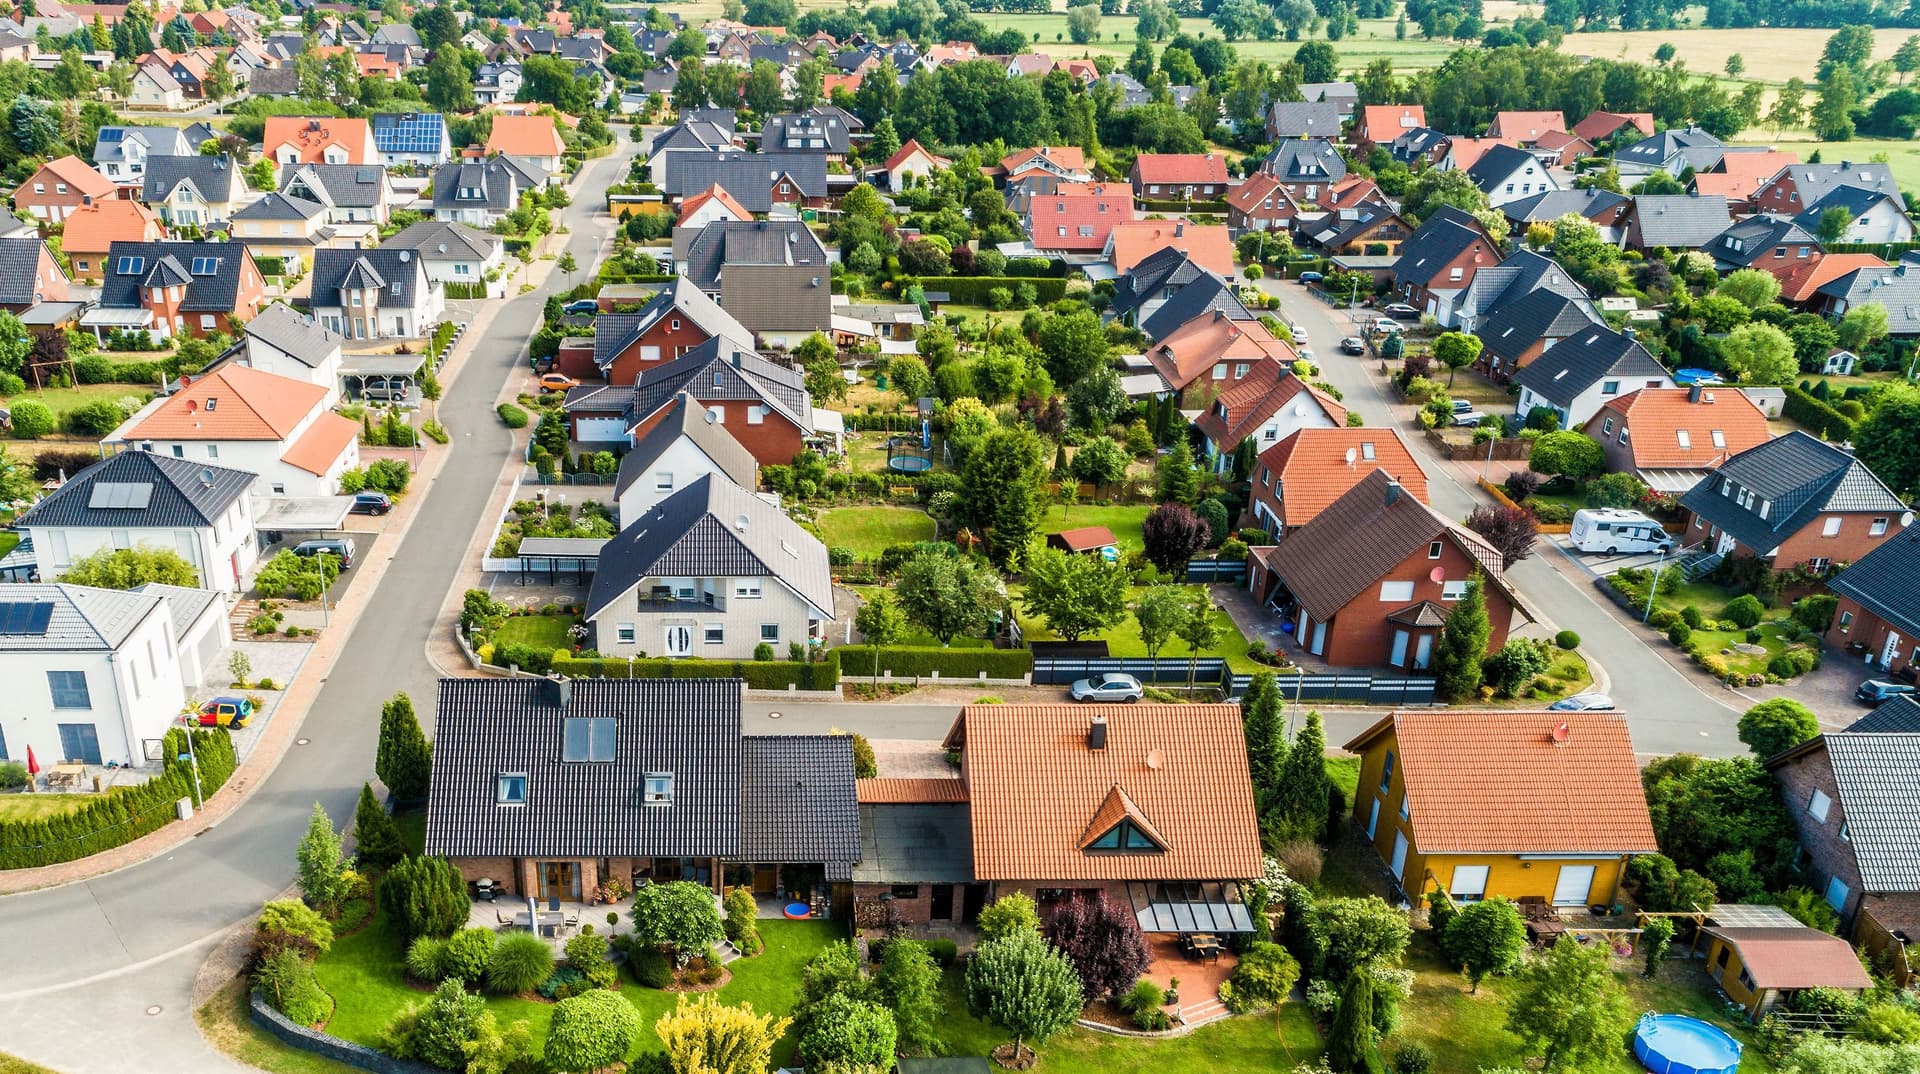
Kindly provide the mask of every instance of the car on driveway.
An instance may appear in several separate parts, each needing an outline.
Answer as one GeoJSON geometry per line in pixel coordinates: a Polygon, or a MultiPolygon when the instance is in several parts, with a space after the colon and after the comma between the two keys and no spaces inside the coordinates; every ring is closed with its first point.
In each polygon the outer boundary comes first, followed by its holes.
{"type": "Polygon", "coordinates": [[[1306,271],[1299,274],[1297,278],[1302,285],[1320,282],[1324,279],[1324,275],[1316,271],[1306,271]]]}
{"type": "Polygon", "coordinates": [[[1304,324],[1297,322],[1293,322],[1288,325],[1289,333],[1296,344],[1305,344],[1308,340],[1308,331],[1304,324]]]}
{"type": "Polygon", "coordinates": [[[1608,695],[1596,693],[1583,693],[1561,699],[1548,706],[1550,711],[1578,712],[1589,711],[1610,711],[1616,708],[1615,701],[1608,695]]]}
{"type": "Polygon", "coordinates": [[[1404,303],[1395,303],[1384,307],[1383,312],[1388,316],[1400,320],[1418,320],[1421,315],[1419,309],[1404,303]]]}
{"type": "Polygon", "coordinates": [[[579,385],[579,381],[564,374],[554,372],[550,372],[540,376],[538,384],[541,390],[551,392],[556,391],[563,392],[579,385]]]}
{"type": "Polygon", "coordinates": [[[1403,332],[1403,327],[1397,322],[1388,318],[1376,318],[1369,326],[1373,332],[1384,334],[1396,334],[1403,332]]]}
{"type": "Polygon", "coordinates": [[[384,515],[392,510],[393,502],[386,493],[375,491],[363,491],[355,494],[350,512],[355,514],[384,515]]]}
{"type": "Polygon", "coordinates": [[[565,304],[562,308],[564,313],[572,315],[592,315],[597,313],[599,309],[597,300],[590,298],[583,298],[565,304]]]}
{"type": "Polygon", "coordinates": [[[1863,682],[1854,694],[1854,699],[1872,706],[1877,706],[1897,696],[1914,694],[1917,690],[1914,685],[1876,679],[1863,682]]]}
{"type": "Polygon", "coordinates": [[[1451,424],[1458,427],[1473,426],[1478,425],[1484,416],[1480,413],[1473,409],[1473,404],[1466,400],[1452,400],[1451,424]]]}
{"type": "Polygon", "coordinates": [[[245,727],[254,711],[253,703],[244,697],[219,696],[208,700],[199,707],[197,714],[198,724],[203,727],[218,726],[239,729],[245,727]]]}
{"type": "Polygon", "coordinates": [[[1137,678],[1127,674],[1109,673],[1078,680],[1071,685],[1069,693],[1073,700],[1083,702],[1138,702],[1144,694],[1144,688],[1137,678]]]}
{"type": "Polygon", "coordinates": [[[1339,345],[1339,349],[1342,353],[1350,355],[1362,355],[1366,352],[1364,343],[1358,336],[1350,336],[1342,339],[1339,345]]]}
{"type": "Polygon", "coordinates": [[[341,559],[340,568],[344,570],[352,567],[356,545],[350,538],[322,538],[300,542],[292,550],[296,556],[310,557],[322,554],[330,555],[341,559]]]}

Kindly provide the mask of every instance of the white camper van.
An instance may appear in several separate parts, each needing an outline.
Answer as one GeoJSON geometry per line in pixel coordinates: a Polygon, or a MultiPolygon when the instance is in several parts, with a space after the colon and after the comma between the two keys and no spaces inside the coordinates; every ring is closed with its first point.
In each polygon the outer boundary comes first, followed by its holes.
{"type": "Polygon", "coordinates": [[[1574,547],[1583,552],[1601,552],[1609,554],[1671,551],[1675,543],[1657,521],[1640,512],[1621,509],[1582,509],[1574,513],[1569,537],[1574,547]]]}

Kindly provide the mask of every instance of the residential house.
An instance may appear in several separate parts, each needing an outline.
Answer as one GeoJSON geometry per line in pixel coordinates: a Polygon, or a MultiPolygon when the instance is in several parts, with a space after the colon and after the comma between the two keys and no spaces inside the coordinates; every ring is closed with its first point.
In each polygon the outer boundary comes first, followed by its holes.
{"type": "MultiPolygon", "coordinates": [[[[593,354],[590,363],[572,363],[563,355],[558,371],[577,379],[602,379],[613,385],[633,385],[643,370],[679,358],[693,348],[721,335],[740,340],[750,338],[752,333],[686,276],[678,276],[659,290],[639,311],[632,313],[603,313],[596,318],[593,354]]],[[[580,439],[606,439],[586,436],[583,428],[580,439]]],[[[627,430],[623,426],[617,432],[624,438],[627,430]]]]}
{"type": "Polygon", "coordinates": [[[1689,191],[1702,195],[1718,194],[1726,197],[1731,210],[1737,213],[1754,212],[1752,199],[1761,186],[1788,166],[1800,163],[1799,155],[1791,152],[1767,151],[1727,153],[1713,170],[1695,172],[1689,184],[1689,191]]]}
{"type": "Polygon", "coordinates": [[[500,298],[506,295],[505,273],[506,259],[504,243],[498,236],[461,224],[432,220],[413,224],[388,238],[381,244],[384,249],[412,251],[425,265],[429,282],[463,287],[475,297],[500,298]]]}
{"type": "Polygon", "coordinates": [[[1297,357],[1292,348],[1272,335],[1258,320],[1236,320],[1218,309],[1183,324],[1151,347],[1145,356],[1179,399],[1182,406],[1193,409],[1205,408],[1235,383],[1249,378],[1255,367],[1267,361],[1289,365],[1297,357]]]}
{"type": "Polygon", "coordinates": [[[1584,432],[1604,446],[1608,471],[1632,473],[1656,492],[1677,496],[1689,491],[1729,457],[1763,444],[1770,438],[1766,415],[1742,393],[1728,388],[1708,388],[1697,384],[1684,388],[1640,389],[1609,399],[1585,425],[1584,432]]]}
{"type": "Polygon", "coordinates": [[[1901,532],[1908,509],[1902,500],[1851,454],[1796,429],[1731,457],[1683,497],[1680,504],[1693,514],[1692,525],[1683,543],[1706,543],[1714,555],[1753,556],[1777,570],[1803,565],[1822,573],[1836,563],[1854,563],[1901,532]]]}
{"type": "Polygon", "coordinates": [[[508,158],[492,157],[483,160],[448,164],[435,171],[433,185],[433,216],[436,221],[462,224],[484,229],[493,227],[517,206],[523,192],[537,188],[540,181],[523,171],[508,158]]]}
{"type": "Polygon", "coordinates": [[[247,191],[242,172],[230,154],[222,153],[217,155],[149,156],[146,160],[140,199],[157,212],[167,227],[211,229],[225,225],[247,191]]]}
{"type": "Polygon", "coordinates": [[[380,163],[369,120],[335,117],[267,116],[262,143],[263,152],[283,169],[296,164],[372,165],[380,163]]]}
{"type": "Polygon", "coordinates": [[[1619,901],[1625,864],[1632,856],[1659,852],[1626,717],[1619,712],[1467,711],[1451,710],[1394,711],[1343,746],[1360,757],[1359,788],[1351,816],[1384,861],[1397,889],[1418,905],[1429,891],[1444,891],[1456,905],[1496,898],[1537,900],[1576,912],[1619,901]]]}
{"type": "Polygon", "coordinates": [[[1480,321],[1474,332],[1484,344],[1476,364],[1495,380],[1504,383],[1556,345],[1601,323],[1590,302],[1572,298],[1550,288],[1539,288],[1499,305],[1495,311],[1480,321]]]}
{"type": "Polygon", "coordinates": [[[232,240],[246,245],[257,259],[266,258],[302,266],[310,262],[315,248],[334,243],[335,233],[326,223],[326,207],[316,202],[279,193],[268,193],[235,213],[228,224],[232,240]]]}
{"type": "Polygon", "coordinates": [[[682,392],[621,459],[613,496],[623,525],[643,521],[660,501],[708,476],[752,492],[757,486],[757,460],[690,394],[682,392]]]}
{"type": "Polygon", "coordinates": [[[1426,128],[1426,118],[1423,104],[1404,105],[1367,105],[1362,108],[1353,130],[1353,135],[1356,151],[1364,156],[1375,146],[1386,146],[1412,131],[1426,128]]]}
{"type": "Polygon", "coordinates": [[[743,206],[717,183],[700,192],[682,199],[675,227],[701,228],[717,220],[746,221],[753,219],[753,213],[743,206]]]}
{"type": "Polygon", "coordinates": [[[1819,293],[1819,289],[1858,270],[1886,270],[1889,266],[1882,259],[1871,254],[1832,253],[1795,263],[1779,277],[1782,286],[1778,301],[1799,308],[1824,299],[1819,293]]]}
{"type": "Polygon", "coordinates": [[[1873,981],[1852,946],[1842,938],[1808,926],[1776,906],[1715,906],[1712,921],[1701,931],[1709,941],[1705,954],[1709,973],[1729,999],[1744,1010],[1750,1020],[1758,1021],[1805,990],[1819,989],[1823,992],[1858,995],[1873,987],[1873,981]],[[1744,915],[1733,925],[1719,923],[1732,912],[1753,911],[1765,919],[1749,924],[1744,915]]]}
{"type": "Polygon", "coordinates": [[[1083,264],[1102,261],[1114,226],[1135,219],[1133,195],[1127,188],[1113,184],[1061,184],[1061,189],[1052,194],[1034,194],[1027,199],[1023,225],[1035,250],[1046,255],[1065,259],[1072,263],[1083,264]]]}
{"type": "Polygon", "coordinates": [[[1615,149],[1612,159],[1625,187],[1629,190],[1655,171],[1664,171],[1675,178],[1690,168],[1696,173],[1713,169],[1732,150],[1712,134],[1694,127],[1675,127],[1631,142],[1615,149]]]}
{"type": "Polygon", "coordinates": [[[720,336],[696,347],[678,359],[642,369],[632,387],[577,387],[569,391],[565,407],[575,440],[618,440],[609,422],[624,421],[625,439],[630,443],[643,435],[682,391],[692,394],[762,465],[788,464],[804,447],[824,439],[802,376],[792,368],[767,361],[738,340],[720,336]]]}
{"type": "Polygon", "coordinates": [[[696,232],[682,232],[675,235],[675,259],[681,273],[720,304],[763,343],[774,346],[794,346],[814,332],[831,328],[831,293],[828,257],[817,236],[802,222],[756,221],[749,223],[715,222],[696,232]]]}
{"type": "Polygon", "coordinates": [[[1258,171],[1276,178],[1294,201],[1306,204],[1318,204],[1327,189],[1346,177],[1348,169],[1344,159],[1325,137],[1317,138],[1291,138],[1279,141],[1262,161],[1258,171]]]}
{"type": "Polygon", "coordinates": [[[150,155],[185,156],[197,152],[197,146],[189,145],[181,130],[175,127],[103,126],[98,131],[92,155],[94,165],[107,178],[118,185],[141,186],[145,162],[150,155]]]}
{"type": "Polygon", "coordinates": [[[186,679],[185,670],[207,662],[223,648],[226,605],[215,593],[177,587],[144,586],[132,591],[43,583],[8,585],[0,610],[6,629],[0,633],[0,674],[9,684],[8,718],[0,734],[0,757],[24,762],[30,754],[43,767],[65,762],[147,769],[156,762],[150,747],[175,725],[199,678],[186,679]],[[179,634],[175,620],[185,620],[186,635],[179,634]]]}
{"type": "Polygon", "coordinates": [[[1572,168],[1578,160],[1593,156],[1595,147],[1587,141],[1567,132],[1552,131],[1543,135],[1534,142],[1531,148],[1532,154],[1545,165],[1556,168],[1572,168]]]}
{"type": "Polygon", "coordinates": [[[673,158],[678,153],[696,153],[705,154],[737,148],[731,113],[722,112],[719,116],[708,118],[683,116],[680,122],[656,135],[649,145],[646,159],[650,177],[655,184],[664,187],[670,178],[673,158]]]}
{"type": "Polygon", "coordinates": [[[391,216],[392,196],[387,167],[380,165],[301,164],[282,172],[279,193],[319,204],[325,208],[325,222],[345,238],[359,245],[373,245],[377,237],[377,227],[387,223],[391,216]]]}
{"type": "Polygon", "coordinates": [[[225,593],[239,593],[242,578],[259,557],[250,500],[257,475],[221,465],[209,458],[185,459],[142,451],[118,453],[79,472],[28,510],[15,524],[31,538],[42,576],[54,577],[77,561],[99,552],[154,547],[175,551],[196,569],[199,587],[225,593]]]}
{"type": "Polygon", "coordinates": [[[1486,131],[1486,138],[1511,139],[1521,145],[1532,145],[1545,135],[1554,132],[1568,132],[1568,126],[1564,114],[1558,111],[1498,111],[1486,131]]]}
{"type": "Polygon", "coordinates": [[[822,645],[834,616],[834,594],[826,547],[772,504],[720,473],[706,473],[661,499],[642,515],[623,519],[623,529],[602,547],[584,613],[592,645],[607,658],[622,659],[640,654],[730,660],[751,660],[756,646],[769,645],[783,653],[789,643],[822,645]]]}
{"type": "Polygon", "coordinates": [[[1128,271],[1116,279],[1113,299],[1106,312],[1108,318],[1139,327],[1152,339],[1157,339],[1202,313],[1223,308],[1238,320],[1254,320],[1254,315],[1241,304],[1232,287],[1178,248],[1165,247],[1136,262],[1128,271]],[[1216,284],[1175,306],[1171,304],[1189,285],[1204,279],[1216,284]],[[1162,307],[1169,309],[1168,318],[1151,327],[1162,307]]]}
{"type": "Polygon", "coordinates": [[[949,167],[952,160],[934,154],[914,139],[910,139],[878,167],[877,174],[885,177],[885,188],[891,191],[901,191],[914,182],[924,182],[936,171],[949,167]]]}
{"type": "Polygon", "coordinates": [[[1896,265],[1878,268],[1862,267],[1835,277],[1816,288],[1806,304],[1812,311],[1837,319],[1856,306],[1878,304],[1886,309],[1889,335],[1902,338],[1920,337],[1920,256],[1908,251],[1896,265]]]}
{"type": "Polygon", "coordinates": [[[1320,215],[1316,218],[1298,217],[1296,226],[1314,247],[1330,255],[1392,255],[1409,238],[1412,230],[1393,208],[1378,202],[1366,201],[1354,207],[1337,209],[1320,215]]]}
{"type": "Polygon", "coordinates": [[[1119,221],[1110,230],[1103,258],[1119,273],[1124,273],[1148,256],[1160,250],[1170,248],[1181,250],[1200,265],[1231,283],[1238,280],[1233,244],[1227,226],[1199,224],[1176,220],[1119,221]]]}
{"type": "Polygon", "coordinates": [[[1227,193],[1227,223],[1235,232],[1256,231],[1282,231],[1290,229],[1291,221],[1299,215],[1300,207],[1280,178],[1261,171],[1257,171],[1227,193]]]}
{"type": "MultiPolygon", "coordinates": [[[[299,71],[291,65],[261,67],[250,71],[244,84],[250,97],[296,97],[300,95],[299,71]]],[[[476,85],[476,94],[480,91],[476,85]]]]}
{"type": "Polygon", "coordinates": [[[682,199],[720,185],[750,213],[768,214],[776,204],[793,209],[824,207],[827,197],[827,160],[823,155],[798,153],[767,154],[725,150],[707,153],[689,152],[675,154],[667,177],[660,187],[669,198],[682,199]]]}
{"type": "Polygon", "coordinates": [[[830,162],[844,162],[851,148],[852,129],[841,118],[840,110],[830,106],[797,113],[776,114],[767,118],[760,133],[759,150],[767,154],[793,154],[820,155],[830,162]]]}
{"type": "Polygon", "coordinates": [[[1914,225],[1904,208],[1904,199],[1900,194],[1863,186],[1841,185],[1833,188],[1793,218],[1794,223],[1811,234],[1820,234],[1828,222],[1828,215],[1837,211],[1846,213],[1849,221],[1833,240],[1837,244],[1912,243],[1915,235],[1914,225]]]}
{"type": "Polygon", "coordinates": [[[986,885],[973,881],[973,847],[966,785],[960,778],[865,778],[856,780],[862,855],[851,871],[854,918],[871,926],[964,924],[975,919],[986,903],[986,885]]]}
{"type": "Polygon", "coordinates": [[[1614,113],[1601,110],[1596,110],[1589,113],[1571,129],[1571,133],[1594,145],[1599,145],[1623,136],[1638,139],[1655,135],[1655,122],[1651,113],[1614,113]]]}
{"type": "Polygon", "coordinates": [[[248,249],[237,243],[171,241],[111,243],[98,306],[83,315],[80,324],[103,339],[110,330],[147,331],[162,339],[181,334],[201,339],[217,332],[233,333],[240,322],[251,318],[264,299],[264,280],[248,249]]]}
{"type": "Polygon", "coordinates": [[[444,310],[444,288],[428,277],[425,261],[411,250],[383,247],[370,250],[316,249],[311,278],[311,306],[316,319],[328,329],[354,340],[422,338],[429,334],[444,310]]]}
{"type": "Polygon", "coordinates": [[[1839,601],[1834,623],[1827,631],[1828,640],[1845,647],[1849,657],[1856,657],[1875,671],[1911,682],[1920,671],[1920,528],[1906,522],[1896,536],[1870,551],[1830,579],[1827,586],[1839,601]]]}
{"type": "Polygon", "coordinates": [[[1623,248],[1643,252],[1657,250],[1684,251],[1704,249],[1733,223],[1724,197],[1713,195],[1701,196],[1679,195],[1633,195],[1620,221],[1623,248]]]}
{"type": "Polygon", "coordinates": [[[1602,324],[1594,324],[1563,340],[1520,368],[1512,379],[1520,386],[1516,414],[1525,419],[1535,407],[1545,407],[1559,413],[1562,428],[1581,428],[1607,403],[1622,394],[1646,388],[1674,388],[1674,383],[1667,369],[1630,335],[1617,332],[1602,324]]]}
{"type": "Polygon", "coordinates": [[[1337,429],[1344,426],[1348,410],[1328,394],[1307,384],[1291,367],[1276,361],[1262,361],[1246,375],[1220,391],[1193,423],[1204,437],[1204,453],[1213,471],[1223,474],[1232,472],[1236,454],[1244,451],[1247,457],[1301,431],[1337,429]]]}
{"type": "Polygon", "coordinates": [[[104,271],[104,260],[113,242],[148,242],[164,238],[165,230],[156,214],[143,203],[114,197],[76,210],[67,217],[62,237],[62,248],[72,266],[73,278],[98,283],[104,271]]]}
{"type": "Polygon", "coordinates": [[[1501,264],[1499,249],[1481,223],[1470,214],[1450,206],[1441,206],[1432,213],[1402,246],[1394,268],[1394,291],[1402,301],[1436,318],[1443,328],[1455,326],[1455,304],[1472,283],[1476,273],[1485,267],[1501,264]]]}
{"type": "Polygon", "coordinates": [[[1451,152],[1453,138],[1443,132],[1425,127],[1420,127],[1405,132],[1388,144],[1389,155],[1396,161],[1411,167],[1418,164],[1436,168],[1451,152]]]}
{"type": "Polygon", "coordinates": [[[1819,893],[1840,918],[1840,935],[1860,944],[1870,957],[1893,964],[1897,979],[1911,983],[1915,970],[1903,951],[1920,928],[1920,871],[1913,859],[1911,839],[1916,780],[1920,775],[1920,705],[1909,698],[1884,704],[1843,730],[1821,735],[1763,762],[1778,782],[1786,811],[1799,833],[1799,883],[1819,893]]]}
{"type": "Polygon", "coordinates": [[[165,63],[152,59],[138,65],[133,73],[131,90],[126,101],[130,108],[165,111],[184,111],[188,106],[188,100],[183,88],[165,63]]]}
{"type": "Polygon", "coordinates": [[[1093,177],[1081,148],[1077,146],[1039,146],[1014,151],[1001,159],[997,166],[1008,183],[1030,173],[1043,172],[1069,181],[1090,182],[1093,177]]]}
{"type": "Polygon", "coordinates": [[[452,153],[450,138],[443,115],[429,112],[375,113],[370,118],[375,147],[381,163],[390,168],[433,169],[448,162],[452,153]]]}
{"type": "Polygon", "coordinates": [[[1452,604],[1466,596],[1472,575],[1481,574],[1491,630],[1488,653],[1499,651],[1517,620],[1534,619],[1504,577],[1500,553],[1478,535],[1425,504],[1377,466],[1305,525],[1288,531],[1277,545],[1259,547],[1249,562],[1249,587],[1258,603],[1271,606],[1295,625],[1290,643],[1334,667],[1386,667],[1415,672],[1430,668],[1433,643],[1452,604]]]}
{"type": "Polygon", "coordinates": [[[1581,305],[1591,322],[1600,323],[1600,313],[1584,291],[1560,265],[1549,257],[1529,250],[1519,250],[1496,265],[1479,268],[1451,307],[1457,329],[1478,334],[1484,321],[1507,306],[1539,290],[1548,290],[1581,305]]]}
{"type": "Polygon", "coordinates": [[[1225,159],[1215,153],[1193,154],[1170,154],[1144,153],[1136,156],[1129,178],[1134,196],[1146,200],[1185,200],[1218,198],[1228,192],[1229,180],[1225,159]]]}
{"type": "Polygon", "coordinates": [[[324,328],[283,302],[273,302],[245,325],[243,345],[235,359],[247,367],[284,378],[304,381],[336,393],[339,387],[343,337],[324,328]]]}
{"type": "Polygon", "coordinates": [[[1835,164],[1790,163],[1763,182],[1753,193],[1753,204],[1758,211],[1793,216],[1820,202],[1839,187],[1855,187],[1884,194],[1894,199],[1897,208],[1904,210],[1905,204],[1896,179],[1888,164],[1842,162],[1835,164]]]}
{"type": "Polygon", "coordinates": [[[1251,490],[1250,525],[1266,530],[1275,540],[1310,522],[1373,472],[1383,471],[1413,497],[1427,503],[1429,480],[1398,431],[1343,427],[1343,422],[1298,426],[1276,442],[1262,441],[1260,454],[1250,472],[1251,490]]]}
{"type": "Polygon", "coordinates": [[[1311,103],[1331,103],[1336,107],[1343,121],[1352,119],[1359,105],[1360,94],[1357,86],[1352,81],[1335,81],[1331,82],[1303,83],[1297,89],[1301,100],[1311,103]]]}
{"type": "Polygon", "coordinates": [[[102,451],[143,451],[190,461],[209,459],[258,475],[270,496],[316,497],[338,495],[340,474],[358,465],[359,424],[329,409],[337,398],[337,388],[230,362],[196,377],[173,394],[156,398],[101,441],[102,451]]]}
{"type": "Polygon", "coordinates": [[[0,239],[0,309],[19,314],[43,302],[66,302],[70,297],[68,276],[53,256],[46,243],[36,235],[0,239]]]}
{"type": "Polygon", "coordinates": [[[1595,188],[1580,189],[1554,189],[1505,202],[1499,206],[1518,231],[1524,231],[1529,224],[1538,223],[1550,225],[1568,213],[1579,216],[1600,227],[1602,236],[1611,242],[1618,242],[1618,224],[1629,202],[1626,196],[1595,188]]]}
{"type": "Polygon", "coordinates": [[[844,736],[745,736],[741,729],[742,688],[738,679],[441,679],[424,847],[427,853],[449,859],[466,880],[488,878],[509,896],[526,900],[591,901],[603,880],[692,881],[720,890],[726,869],[744,865],[770,896],[781,876],[796,880],[796,897],[831,882],[844,882],[860,849],[851,739],[844,736]]]}
{"type": "Polygon", "coordinates": [[[484,148],[488,155],[500,154],[533,159],[550,176],[558,176],[563,170],[565,145],[552,116],[543,114],[519,115],[502,113],[494,116],[492,126],[484,148]]]}
{"type": "Polygon", "coordinates": [[[1702,247],[1702,251],[1714,257],[1716,271],[1725,274],[1745,268],[1757,269],[1777,276],[1784,274],[1792,263],[1822,256],[1820,245],[1811,233],[1794,221],[1781,217],[1760,214],[1744,218],[1732,224],[1702,247]]]}
{"type": "MultiPolygon", "coordinates": [[[[996,898],[1017,893],[1033,898],[1044,920],[1072,893],[1103,899],[1133,916],[1152,945],[1175,948],[1178,935],[1204,931],[1217,936],[1249,932],[1253,926],[1238,885],[1258,872],[1260,845],[1238,707],[1229,704],[1127,705],[1016,704],[963,706],[942,746],[959,756],[961,788],[950,790],[925,780],[914,798],[963,801],[967,817],[958,830],[971,833],[971,865],[964,872],[936,857],[921,874],[912,860],[888,862],[915,890],[904,900],[915,915],[922,884],[934,910],[960,908],[959,919],[996,898]],[[971,883],[942,883],[964,874],[971,883]]],[[[863,903],[894,894],[869,883],[854,886],[856,918],[863,903]]],[[[914,823],[919,811],[874,810],[875,823],[914,823]]],[[[876,843],[897,845],[907,831],[877,831],[876,843]]]]}
{"type": "Polygon", "coordinates": [[[77,209],[117,197],[118,189],[114,183],[75,156],[68,155],[44,163],[13,191],[13,208],[39,220],[57,224],[63,221],[77,209]]]}
{"type": "Polygon", "coordinates": [[[1532,153],[1505,145],[1495,145],[1465,170],[1474,183],[1486,196],[1490,206],[1498,208],[1510,202],[1560,188],[1546,167],[1532,153]]]}
{"type": "Polygon", "coordinates": [[[473,88],[477,104],[484,107],[515,102],[524,81],[522,65],[510,59],[482,64],[476,69],[473,88]]]}

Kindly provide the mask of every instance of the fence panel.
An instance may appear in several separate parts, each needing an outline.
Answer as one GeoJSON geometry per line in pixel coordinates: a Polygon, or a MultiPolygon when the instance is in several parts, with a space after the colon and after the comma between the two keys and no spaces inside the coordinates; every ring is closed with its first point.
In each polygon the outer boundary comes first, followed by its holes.
{"type": "MultiPolygon", "coordinates": [[[[1032,681],[1036,684],[1063,684],[1100,674],[1120,673],[1132,675],[1145,684],[1185,684],[1188,680],[1190,665],[1186,659],[1108,658],[1087,658],[1073,659],[1035,658],[1032,681]]],[[[1208,657],[1199,660],[1190,667],[1196,683],[1219,684],[1227,666],[1220,658],[1208,657]]]]}
{"type": "Polygon", "coordinates": [[[1220,582],[1235,582],[1244,580],[1247,575],[1247,565],[1245,561],[1205,559],[1193,559],[1187,565],[1187,581],[1197,583],[1220,582]]]}

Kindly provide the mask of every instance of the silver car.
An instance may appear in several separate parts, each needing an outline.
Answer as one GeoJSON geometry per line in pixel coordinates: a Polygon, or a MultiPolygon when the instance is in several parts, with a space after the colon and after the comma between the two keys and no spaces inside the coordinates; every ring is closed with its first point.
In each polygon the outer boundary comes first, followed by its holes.
{"type": "Polygon", "coordinates": [[[1548,706],[1550,711],[1610,711],[1616,708],[1615,702],[1608,695],[1595,693],[1585,693],[1571,696],[1557,701],[1548,706]]]}
{"type": "Polygon", "coordinates": [[[1144,694],[1144,688],[1137,678],[1127,674],[1109,673],[1075,681],[1070,688],[1070,696],[1073,700],[1083,702],[1138,702],[1144,694]]]}

